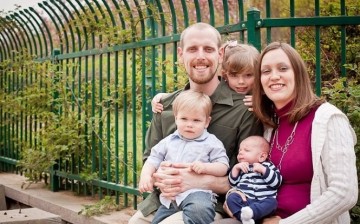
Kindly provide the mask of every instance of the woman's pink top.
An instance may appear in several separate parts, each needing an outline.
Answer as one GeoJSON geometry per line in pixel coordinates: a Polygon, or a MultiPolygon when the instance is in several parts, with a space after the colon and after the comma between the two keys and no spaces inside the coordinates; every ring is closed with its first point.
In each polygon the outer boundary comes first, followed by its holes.
{"type": "MultiPolygon", "coordinates": [[[[299,121],[297,126],[292,144],[290,144],[282,159],[280,172],[283,178],[282,184],[278,191],[277,199],[278,203],[278,207],[276,212],[281,218],[285,218],[306,207],[306,205],[310,204],[310,187],[313,174],[312,158],[311,153],[311,136],[312,124],[315,114],[316,109],[312,109],[309,114],[299,121]]],[[[276,111],[276,113],[279,118],[278,142],[281,147],[284,147],[286,141],[293,129],[295,125],[288,122],[288,117],[285,115],[289,110],[292,104],[290,103],[281,109],[276,111]]],[[[270,159],[278,168],[281,157],[283,153],[276,148],[276,141],[275,139],[270,155],[270,159]]],[[[274,132],[270,144],[274,141],[274,132]]]]}

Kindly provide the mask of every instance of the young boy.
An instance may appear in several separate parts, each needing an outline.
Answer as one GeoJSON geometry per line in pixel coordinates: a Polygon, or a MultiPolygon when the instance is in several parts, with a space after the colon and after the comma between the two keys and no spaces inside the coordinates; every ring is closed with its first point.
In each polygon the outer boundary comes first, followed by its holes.
{"type": "MultiPolygon", "coordinates": [[[[245,105],[249,106],[249,110],[252,111],[252,101],[251,92],[254,81],[254,67],[257,62],[258,58],[260,54],[258,50],[254,47],[250,45],[246,44],[238,44],[237,41],[230,41],[223,45],[224,53],[224,59],[222,65],[222,77],[227,83],[231,89],[238,93],[245,95],[244,102],[245,105]]],[[[161,113],[163,109],[163,105],[160,103],[160,99],[166,96],[166,93],[159,93],[152,99],[152,109],[154,113],[161,113]]]]}
{"type": "Polygon", "coordinates": [[[282,180],[279,170],[272,163],[267,160],[270,148],[269,144],[265,138],[258,136],[250,136],[241,142],[237,159],[239,163],[234,166],[229,174],[229,180],[230,184],[233,188],[229,190],[226,197],[225,208],[230,216],[242,221],[243,224],[255,224],[254,220],[257,221],[274,212],[277,207],[276,194],[282,180]],[[247,196],[245,201],[242,196],[247,196]]]}
{"type": "MultiPolygon", "coordinates": [[[[180,93],[175,99],[173,103],[173,111],[177,128],[175,132],[162,140],[150,150],[151,152],[142,169],[140,178],[139,187],[140,192],[148,192],[153,190],[153,175],[159,167],[161,162],[170,163],[188,163],[189,170],[198,174],[207,174],[221,177],[226,175],[229,166],[226,151],[221,141],[211,134],[206,131],[211,119],[210,115],[212,108],[212,104],[210,98],[203,93],[188,90],[180,93]]],[[[214,221],[215,214],[214,197],[211,191],[199,189],[191,189],[178,195],[174,198],[167,198],[160,195],[160,200],[162,204],[155,214],[152,223],[159,223],[164,219],[180,210],[183,211],[183,217],[184,223],[210,223],[214,221]],[[206,215],[199,216],[201,213],[206,215]]]]}

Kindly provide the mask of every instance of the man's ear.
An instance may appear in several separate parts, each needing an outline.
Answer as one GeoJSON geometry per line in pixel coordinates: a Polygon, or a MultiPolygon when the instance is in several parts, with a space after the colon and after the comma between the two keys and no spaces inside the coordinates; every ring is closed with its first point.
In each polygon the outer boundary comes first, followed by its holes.
{"type": "Polygon", "coordinates": [[[181,65],[183,62],[183,56],[182,58],[183,54],[183,49],[180,47],[177,48],[178,61],[181,65]]]}
{"type": "Polygon", "coordinates": [[[224,54],[224,47],[223,46],[219,48],[219,61],[217,61],[221,64],[223,62],[224,54]]]}

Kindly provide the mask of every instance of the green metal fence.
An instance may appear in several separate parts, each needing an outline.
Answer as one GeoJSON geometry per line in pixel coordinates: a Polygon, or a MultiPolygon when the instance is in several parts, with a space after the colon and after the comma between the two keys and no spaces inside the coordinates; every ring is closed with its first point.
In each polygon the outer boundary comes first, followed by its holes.
{"type": "Polygon", "coordinates": [[[313,72],[316,92],[320,96],[327,60],[323,51],[330,51],[328,40],[335,41],[341,62],[334,71],[343,77],[348,74],[345,64],[354,63],[355,58],[349,55],[351,42],[360,32],[360,1],[325,1],[314,0],[273,2],[269,0],[254,4],[250,1],[212,0],[205,1],[139,0],[51,0],[42,2],[33,8],[22,9],[0,16],[0,170],[7,172],[15,172],[28,177],[33,181],[46,180],[50,177],[51,191],[71,190],[81,194],[92,194],[101,198],[105,195],[114,195],[118,203],[128,207],[130,203],[135,207],[140,198],[136,189],[141,163],[141,154],[144,147],[144,135],[152,114],[148,104],[152,96],[158,92],[169,92],[181,87],[186,81],[186,75],[178,65],[176,52],[180,32],[187,26],[199,21],[210,23],[220,31],[224,40],[237,40],[253,44],[259,49],[268,42],[280,40],[289,42],[301,51],[313,72]],[[310,39],[311,45],[310,50],[304,46],[310,39]],[[51,169],[41,166],[42,164],[50,165],[51,169]],[[333,35],[330,39],[329,32],[333,35]]]}

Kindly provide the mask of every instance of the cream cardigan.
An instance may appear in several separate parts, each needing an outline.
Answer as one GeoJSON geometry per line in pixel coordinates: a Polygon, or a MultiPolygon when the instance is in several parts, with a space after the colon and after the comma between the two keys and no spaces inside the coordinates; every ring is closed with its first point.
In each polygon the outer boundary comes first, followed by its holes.
{"type": "MultiPolygon", "coordinates": [[[[311,203],[303,209],[289,217],[281,220],[279,224],[350,224],[349,210],[356,204],[358,197],[358,183],[356,167],[356,158],[354,150],[354,146],[356,143],[356,135],[345,114],[337,108],[329,103],[323,103],[317,110],[312,125],[311,143],[314,174],[311,183],[311,203]]],[[[267,129],[264,134],[265,138],[270,139],[272,129],[267,129]]]]}

